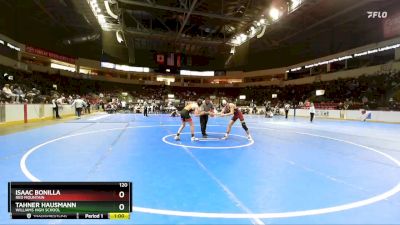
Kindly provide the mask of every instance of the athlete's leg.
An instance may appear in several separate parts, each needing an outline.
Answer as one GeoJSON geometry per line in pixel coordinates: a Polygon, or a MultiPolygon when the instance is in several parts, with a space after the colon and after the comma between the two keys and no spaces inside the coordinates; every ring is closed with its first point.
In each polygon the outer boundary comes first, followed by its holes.
{"type": "Polygon", "coordinates": [[[240,114],[238,116],[241,123],[242,127],[245,131],[247,135],[248,140],[251,140],[252,139],[250,135],[249,130],[245,122],[244,117],[242,113],[238,113],[240,114]]]}
{"type": "Polygon", "coordinates": [[[232,120],[234,119],[230,120],[230,121],[227,128],[226,133],[223,138],[223,139],[227,139],[229,135],[229,134],[231,131],[231,129],[236,120],[232,120]]]}
{"type": "Polygon", "coordinates": [[[182,123],[178,130],[177,136],[178,135],[180,135],[183,129],[184,127],[185,129],[186,123],[185,121],[182,121],[182,123]]]}
{"type": "Polygon", "coordinates": [[[194,125],[193,121],[189,121],[190,126],[191,136],[194,137],[194,125]]]}
{"type": "Polygon", "coordinates": [[[178,131],[175,137],[175,140],[180,140],[180,134],[185,127],[186,122],[184,121],[182,121],[182,123],[179,129],[178,130],[178,131]]]}
{"type": "Polygon", "coordinates": [[[231,131],[231,129],[233,125],[235,122],[235,120],[230,120],[229,124],[228,125],[226,133],[229,134],[231,131]]]}
{"type": "Polygon", "coordinates": [[[249,131],[245,121],[243,119],[241,122],[240,120],[243,129],[244,129],[247,134],[249,134],[249,131]]]}
{"type": "Polygon", "coordinates": [[[185,127],[186,123],[185,121],[182,121],[182,123],[179,129],[178,130],[178,136],[180,134],[185,127]]]}
{"type": "Polygon", "coordinates": [[[252,139],[250,135],[249,129],[248,128],[244,120],[241,120],[241,123],[242,127],[245,131],[247,135],[247,137],[250,141],[252,139]]]}
{"type": "Polygon", "coordinates": [[[189,121],[191,133],[191,139],[192,141],[196,141],[199,139],[195,138],[194,130],[195,128],[194,129],[194,124],[192,120],[189,121]]]}

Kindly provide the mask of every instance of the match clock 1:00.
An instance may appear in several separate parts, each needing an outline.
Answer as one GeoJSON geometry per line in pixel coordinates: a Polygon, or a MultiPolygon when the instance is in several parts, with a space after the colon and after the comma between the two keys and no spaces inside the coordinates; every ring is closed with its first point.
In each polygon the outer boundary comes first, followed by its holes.
{"type": "Polygon", "coordinates": [[[130,219],[130,214],[128,213],[109,213],[109,219],[114,220],[125,220],[130,219]]]}

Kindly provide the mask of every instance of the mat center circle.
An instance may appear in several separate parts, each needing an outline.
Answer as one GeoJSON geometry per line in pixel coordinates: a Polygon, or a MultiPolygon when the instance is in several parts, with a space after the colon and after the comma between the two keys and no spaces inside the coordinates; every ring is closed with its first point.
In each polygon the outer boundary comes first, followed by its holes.
{"type": "MultiPolygon", "coordinates": [[[[221,138],[224,137],[225,133],[217,132],[208,132],[208,138],[197,138],[200,140],[195,141],[191,141],[190,133],[186,132],[181,134],[181,140],[179,141],[174,140],[175,134],[170,134],[163,137],[162,141],[167,144],[180,147],[196,149],[209,149],[218,150],[231,149],[242,148],[247,147],[254,144],[254,140],[248,140],[246,136],[234,134],[230,134],[228,139],[225,140],[221,138]],[[230,145],[233,141],[235,145],[230,145]]],[[[200,132],[196,132],[197,135],[200,132]]]]}

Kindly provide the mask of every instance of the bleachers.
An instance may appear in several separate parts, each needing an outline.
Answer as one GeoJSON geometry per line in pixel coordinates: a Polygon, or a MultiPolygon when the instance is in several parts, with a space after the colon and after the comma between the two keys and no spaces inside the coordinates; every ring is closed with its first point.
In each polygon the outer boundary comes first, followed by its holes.
{"type": "MultiPolygon", "coordinates": [[[[371,109],[377,108],[382,109],[389,108],[393,110],[399,110],[399,99],[393,97],[400,85],[400,73],[391,72],[372,76],[363,76],[356,78],[344,79],[300,85],[280,86],[270,86],[237,88],[203,88],[160,86],[124,84],[102,81],[79,79],[57,75],[53,75],[37,72],[30,73],[13,70],[6,68],[8,72],[14,75],[14,81],[6,81],[0,77],[1,90],[7,82],[12,86],[19,85],[26,96],[25,99],[21,99],[20,103],[26,100],[30,103],[49,103],[54,96],[63,96],[70,100],[76,95],[82,96],[95,105],[101,99],[105,102],[109,102],[115,99],[128,98],[122,96],[121,92],[127,92],[128,96],[132,103],[144,102],[153,102],[157,101],[166,106],[168,103],[168,94],[174,94],[176,100],[182,104],[186,101],[193,101],[200,97],[215,95],[217,99],[227,98],[235,102],[239,95],[246,95],[246,100],[238,100],[236,103],[242,106],[248,106],[254,103],[259,106],[270,100],[273,106],[277,105],[282,106],[285,101],[293,104],[310,101],[314,102],[317,109],[334,109],[343,108],[354,109],[367,107],[371,109]],[[315,90],[320,89],[325,90],[325,95],[316,97],[315,90]],[[271,94],[277,94],[278,98],[272,99],[271,94]],[[99,97],[99,93],[103,93],[104,97],[99,97]]],[[[10,102],[0,90],[0,102],[10,102]]]]}

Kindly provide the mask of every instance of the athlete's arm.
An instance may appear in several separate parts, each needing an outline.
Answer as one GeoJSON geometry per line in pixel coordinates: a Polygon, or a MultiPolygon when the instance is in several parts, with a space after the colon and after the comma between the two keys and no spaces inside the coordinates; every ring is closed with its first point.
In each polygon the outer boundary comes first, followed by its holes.
{"type": "Polygon", "coordinates": [[[211,107],[209,112],[207,113],[211,116],[214,116],[216,114],[215,109],[213,104],[211,104],[211,107]]]}
{"type": "Polygon", "coordinates": [[[200,108],[197,104],[193,107],[195,108],[194,111],[194,116],[197,116],[195,117],[202,115],[200,111],[200,108]]]}
{"type": "Polygon", "coordinates": [[[233,104],[229,104],[230,108],[230,112],[224,114],[223,112],[221,115],[222,116],[227,116],[235,114],[234,113],[234,105],[233,104]]]}

